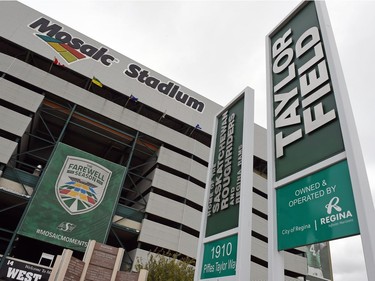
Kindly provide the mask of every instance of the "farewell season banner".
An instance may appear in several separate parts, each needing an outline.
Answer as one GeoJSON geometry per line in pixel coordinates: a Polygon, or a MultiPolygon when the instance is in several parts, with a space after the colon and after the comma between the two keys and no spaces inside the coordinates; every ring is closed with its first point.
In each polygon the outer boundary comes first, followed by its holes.
{"type": "Polygon", "coordinates": [[[89,239],[104,243],[111,224],[113,214],[125,173],[125,167],[111,162],[91,154],[61,143],[59,143],[43,174],[18,233],[33,238],[79,251],[85,251],[89,239]]]}

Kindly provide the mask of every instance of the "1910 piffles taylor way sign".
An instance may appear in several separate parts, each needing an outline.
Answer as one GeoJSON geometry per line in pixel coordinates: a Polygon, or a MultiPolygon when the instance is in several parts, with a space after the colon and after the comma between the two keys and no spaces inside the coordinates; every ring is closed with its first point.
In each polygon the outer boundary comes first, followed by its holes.
{"type": "MultiPolygon", "coordinates": [[[[361,233],[363,238],[370,246],[365,255],[368,263],[373,265],[375,261],[374,255],[375,249],[370,233],[375,231],[375,223],[370,219],[374,214],[374,209],[348,97],[335,46],[324,1],[304,1],[277,27],[267,36],[268,116],[268,141],[269,157],[268,162],[269,238],[269,270],[268,281],[282,280],[284,270],[282,259],[278,251],[349,236],[361,233]],[[361,217],[362,225],[359,225],[357,217],[361,217]]],[[[368,266],[368,273],[372,270],[368,266]]]]}

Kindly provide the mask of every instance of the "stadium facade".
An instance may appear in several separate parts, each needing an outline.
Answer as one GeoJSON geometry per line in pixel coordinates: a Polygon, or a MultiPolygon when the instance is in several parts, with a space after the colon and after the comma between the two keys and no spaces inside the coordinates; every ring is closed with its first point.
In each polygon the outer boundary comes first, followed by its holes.
{"type": "MultiPolygon", "coordinates": [[[[18,2],[6,1],[0,3],[0,241],[0,254],[35,263],[39,261],[42,253],[60,255],[64,246],[68,248],[80,239],[68,237],[79,227],[79,223],[72,224],[69,216],[78,217],[76,211],[84,212],[91,201],[85,192],[82,206],[63,203],[68,188],[42,197],[42,189],[55,188],[49,184],[48,177],[61,179],[62,171],[69,173],[62,165],[81,169],[79,175],[99,162],[99,158],[124,168],[118,179],[118,191],[113,193],[107,230],[103,227],[104,243],[125,249],[124,268],[132,266],[138,258],[147,258],[148,251],[163,250],[195,259],[196,255],[214,116],[220,110],[221,106],[162,75],[49,17],[18,2]],[[70,147],[66,155],[72,155],[69,163],[56,157],[61,146],[70,147]],[[66,211],[55,221],[55,207],[59,204],[64,205],[66,211]],[[75,162],[75,158],[90,158],[91,163],[84,167],[75,162]],[[49,230],[30,230],[34,220],[39,226],[45,223],[49,230]]],[[[266,130],[256,124],[255,132],[253,224],[251,268],[253,280],[267,280],[267,193],[266,130]]],[[[306,253],[302,248],[286,251],[285,280],[304,280],[307,273],[306,253]]],[[[100,230],[98,226],[102,216],[92,217],[86,230],[100,230]]],[[[98,182],[104,182],[105,173],[105,169],[92,172],[98,182]]],[[[79,178],[70,179],[82,189],[90,190],[79,178]]],[[[80,258],[83,254],[78,246],[75,255],[80,258]]]]}

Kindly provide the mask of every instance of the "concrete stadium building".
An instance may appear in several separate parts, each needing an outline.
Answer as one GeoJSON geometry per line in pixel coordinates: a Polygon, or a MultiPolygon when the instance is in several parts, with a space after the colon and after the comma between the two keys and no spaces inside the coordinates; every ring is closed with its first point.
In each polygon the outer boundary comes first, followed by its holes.
{"type": "MultiPolygon", "coordinates": [[[[125,173],[117,197],[112,198],[114,210],[103,242],[127,250],[122,266],[129,269],[139,257],[146,258],[149,251],[164,250],[194,259],[196,256],[214,116],[222,108],[218,104],[166,77],[142,65],[69,27],[18,2],[5,1],[0,3],[0,239],[0,254],[35,263],[39,261],[42,253],[48,253],[55,256],[61,254],[64,245],[34,238],[30,235],[23,235],[20,224],[26,217],[35,190],[41,186],[42,178],[49,170],[57,145],[61,143],[124,167],[125,173]]],[[[267,280],[267,184],[266,129],[256,125],[255,134],[253,223],[251,269],[254,280],[267,280]]],[[[285,280],[304,280],[307,272],[306,252],[301,248],[285,252],[286,261],[285,280]]],[[[47,210],[45,222],[53,226],[53,217],[47,210]]],[[[74,251],[77,258],[83,255],[82,251],[74,251]]],[[[97,228],[94,221],[90,228],[97,228]]]]}

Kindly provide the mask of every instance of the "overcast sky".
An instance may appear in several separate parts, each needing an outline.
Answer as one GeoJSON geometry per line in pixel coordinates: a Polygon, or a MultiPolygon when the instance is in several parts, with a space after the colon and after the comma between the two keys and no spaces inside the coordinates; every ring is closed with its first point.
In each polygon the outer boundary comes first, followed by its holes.
{"type": "MultiPolygon", "coordinates": [[[[298,5],[299,1],[196,1],[85,1],[81,0],[69,1],[53,1],[21,0],[27,5],[59,21],[165,76],[222,105],[226,104],[248,85],[255,90],[255,122],[266,128],[266,81],[265,58],[265,36],[298,5]]],[[[374,130],[375,112],[375,93],[372,84],[375,79],[375,58],[374,54],[375,38],[375,1],[359,1],[327,0],[326,4],[331,21],[361,143],[372,192],[375,193],[375,134],[374,130]]],[[[331,242],[331,247],[335,281],[367,280],[360,238],[358,237],[331,242]]]]}

